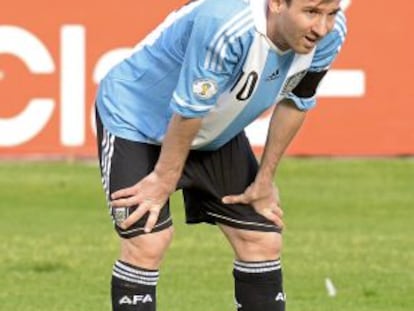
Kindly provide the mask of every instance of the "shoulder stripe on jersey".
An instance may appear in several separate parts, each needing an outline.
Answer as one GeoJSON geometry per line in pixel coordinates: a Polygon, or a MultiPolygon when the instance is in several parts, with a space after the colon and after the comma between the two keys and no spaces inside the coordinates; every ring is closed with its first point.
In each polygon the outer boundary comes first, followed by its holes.
{"type": "Polygon", "coordinates": [[[184,100],[180,97],[179,98],[178,94],[175,92],[174,91],[173,98],[176,102],[178,106],[180,106],[184,108],[188,108],[194,111],[201,112],[205,112],[210,110],[212,106],[201,105],[189,104],[184,100]]]}
{"type": "Polygon", "coordinates": [[[241,28],[242,30],[245,26],[253,21],[250,8],[246,8],[234,17],[228,22],[217,32],[208,48],[208,52],[204,64],[204,68],[209,69],[214,69],[217,65],[219,61],[220,53],[224,45],[228,42],[230,37],[236,33],[238,33],[241,28]]]}
{"type": "Polygon", "coordinates": [[[169,14],[163,22],[151,32],[141,41],[134,47],[133,52],[136,52],[142,49],[143,47],[154,44],[155,41],[160,37],[164,30],[171,26],[175,22],[181,18],[192,12],[195,8],[202,4],[206,0],[198,0],[200,1],[195,1],[188,4],[184,6],[178,10],[173,12],[169,14]]]}
{"type": "Polygon", "coordinates": [[[238,24],[238,28],[229,29],[228,33],[223,34],[218,43],[214,48],[214,51],[212,59],[210,63],[210,69],[214,70],[221,69],[219,65],[223,63],[223,59],[225,55],[224,53],[227,47],[235,38],[243,33],[249,29],[255,24],[252,18],[247,18],[238,24]]]}
{"type": "Polygon", "coordinates": [[[246,8],[237,14],[231,19],[223,25],[220,29],[215,35],[212,40],[212,44],[216,44],[217,42],[217,41],[222,34],[235,23],[239,20],[246,16],[250,13],[250,8],[246,8]]]}
{"type": "Polygon", "coordinates": [[[225,54],[224,53],[228,44],[232,42],[236,38],[245,32],[253,26],[254,26],[254,22],[252,17],[248,17],[236,24],[237,28],[235,26],[227,32],[223,34],[216,46],[214,47],[214,51],[212,60],[210,64],[210,69],[219,69],[220,71],[219,65],[223,60],[225,54]]]}
{"type": "Polygon", "coordinates": [[[338,33],[340,38],[341,44],[338,46],[337,51],[338,52],[340,51],[345,40],[345,37],[347,32],[345,15],[343,14],[344,13],[340,14],[338,19],[336,21],[334,28],[338,33]]]}
{"type": "Polygon", "coordinates": [[[337,15],[336,16],[336,22],[342,22],[340,23],[344,25],[346,21],[346,17],[344,12],[343,11],[339,11],[337,15]]]}
{"type": "Polygon", "coordinates": [[[228,39],[228,44],[224,45],[221,50],[219,56],[218,60],[217,68],[220,72],[223,68],[223,64],[226,52],[226,49],[230,43],[231,43],[237,38],[241,36],[255,25],[254,21],[252,20],[250,20],[249,24],[248,24],[238,32],[228,39]]]}
{"type": "Polygon", "coordinates": [[[336,30],[337,30],[340,36],[342,42],[344,42],[346,34],[346,26],[345,15],[341,11],[337,16],[336,22],[334,28],[336,30]]]}
{"type": "Polygon", "coordinates": [[[209,47],[209,52],[207,55],[204,66],[206,69],[211,61],[211,57],[213,56],[212,50],[213,51],[212,47],[214,47],[222,34],[236,22],[240,19],[242,18],[249,13],[249,9],[244,9],[246,10],[241,11],[221,27],[211,41],[211,45],[209,47]]]}

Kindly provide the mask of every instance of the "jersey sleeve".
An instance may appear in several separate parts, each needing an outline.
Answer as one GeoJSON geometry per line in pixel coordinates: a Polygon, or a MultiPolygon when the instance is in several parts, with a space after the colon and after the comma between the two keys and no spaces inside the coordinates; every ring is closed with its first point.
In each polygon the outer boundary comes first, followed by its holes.
{"type": "Polygon", "coordinates": [[[316,92],[321,80],[323,78],[338,54],[345,40],[346,34],[347,33],[345,16],[341,10],[337,15],[335,25],[333,30],[318,43],[311,65],[307,73],[298,85],[286,97],[295,102],[296,106],[301,110],[308,110],[312,108],[316,105],[316,92]]]}
{"type": "Polygon", "coordinates": [[[231,36],[223,30],[225,27],[225,18],[213,18],[204,15],[197,17],[190,28],[185,44],[186,45],[184,58],[176,88],[173,94],[170,105],[171,109],[175,112],[185,117],[194,118],[205,116],[216,104],[218,96],[224,91],[235,68],[240,62],[240,58],[242,54],[242,46],[241,39],[236,36],[231,36]]]}

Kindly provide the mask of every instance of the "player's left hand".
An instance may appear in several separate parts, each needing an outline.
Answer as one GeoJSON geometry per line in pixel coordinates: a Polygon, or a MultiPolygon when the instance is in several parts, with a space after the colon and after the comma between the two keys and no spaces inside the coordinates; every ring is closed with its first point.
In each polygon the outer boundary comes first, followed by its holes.
{"type": "Polygon", "coordinates": [[[282,220],[283,214],[280,201],[278,188],[273,183],[265,184],[254,182],[241,194],[235,195],[227,195],[222,198],[222,202],[226,204],[235,204],[239,203],[252,205],[256,212],[260,214],[272,222],[281,229],[285,226],[282,220]]]}

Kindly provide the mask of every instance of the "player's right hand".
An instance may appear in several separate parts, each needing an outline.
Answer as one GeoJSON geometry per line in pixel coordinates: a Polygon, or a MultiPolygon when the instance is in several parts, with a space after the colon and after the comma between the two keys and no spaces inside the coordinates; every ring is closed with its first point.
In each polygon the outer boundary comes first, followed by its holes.
{"type": "Polygon", "coordinates": [[[133,186],[119,190],[111,194],[111,206],[114,208],[138,206],[138,208],[125,220],[118,226],[125,230],[144,216],[148,212],[149,216],[145,225],[144,229],[146,233],[150,233],[157,222],[161,210],[167,201],[174,187],[165,183],[155,172],[152,172],[133,186]]]}

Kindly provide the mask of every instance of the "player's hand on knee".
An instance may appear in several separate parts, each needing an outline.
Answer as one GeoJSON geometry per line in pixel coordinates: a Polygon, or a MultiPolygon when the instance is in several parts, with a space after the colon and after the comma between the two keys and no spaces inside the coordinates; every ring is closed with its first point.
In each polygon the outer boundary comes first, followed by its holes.
{"type": "Polygon", "coordinates": [[[124,208],[128,206],[138,205],[134,212],[131,213],[122,223],[118,224],[121,228],[125,230],[138,221],[147,213],[149,213],[149,215],[146,223],[144,229],[146,233],[150,233],[158,220],[159,215],[165,203],[160,202],[150,198],[142,200],[143,201],[129,198],[124,199],[120,197],[120,199],[113,200],[111,204],[113,208],[124,208]],[[126,205],[130,203],[132,205],[126,205]],[[132,203],[137,202],[139,203],[132,203]]]}
{"type": "Polygon", "coordinates": [[[254,206],[256,211],[260,214],[274,223],[278,228],[282,229],[284,228],[284,224],[282,219],[283,217],[283,212],[279,205],[273,205],[263,208],[258,208],[254,206]]]}
{"type": "Polygon", "coordinates": [[[122,207],[131,207],[139,204],[140,203],[139,188],[139,183],[138,183],[133,186],[121,189],[111,194],[111,205],[113,208],[122,207]]]}
{"type": "Polygon", "coordinates": [[[221,201],[226,204],[247,204],[252,205],[256,212],[260,214],[266,218],[271,221],[281,229],[285,226],[282,220],[283,216],[283,212],[281,208],[280,200],[278,190],[276,186],[272,184],[266,185],[253,183],[241,194],[224,196],[221,201]]]}
{"type": "Polygon", "coordinates": [[[163,181],[159,180],[158,176],[153,172],[134,185],[117,191],[111,194],[111,204],[112,208],[121,208],[138,206],[134,212],[130,214],[128,218],[118,225],[123,229],[126,229],[138,221],[147,213],[150,213],[145,226],[145,232],[151,232],[157,221],[161,210],[167,201],[171,193],[170,189],[176,188],[169,185],[163,185],[163,181]]]}
{"type": "Polygon", "coordinates": [[[147,213],[149,213],[148,218],[145,225],[144,230],[147,233],[151,232],[158,220],[159,215],[164,205],[165,204],[159,203],[152,199],[146,199],[140,203],[137,209],[123,222],[119,225],[122,229],[126,229],[135,223],[143,217],[147,213]]]}

